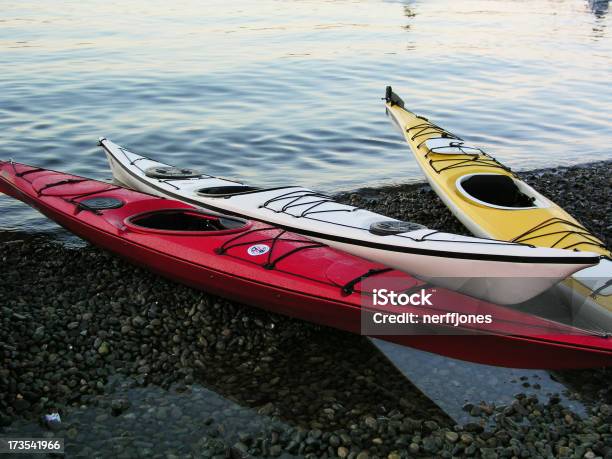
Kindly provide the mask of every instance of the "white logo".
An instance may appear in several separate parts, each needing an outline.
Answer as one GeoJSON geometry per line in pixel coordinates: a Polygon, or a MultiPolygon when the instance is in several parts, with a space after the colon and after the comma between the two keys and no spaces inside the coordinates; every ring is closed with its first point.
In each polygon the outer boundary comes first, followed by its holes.
{"type": "Polygon", "coordinates": [[[415,306],[433,306],[430,298],[436,290],[431,290],[432,293],[426,293],[425,289],[421,289],[419,293],[415,293],[411,294],[403,293],[398,294],[394,291],[390,291],[386,289],[374,289],[373,292],[374,298],[373,305],[380,305],[384,306],[388,304],[398,306],[414,305],[415,306]]]}
{"type": "Polygon", "coordinates": [[[251,246],[247,249],[247,253],[251,256],[257,256],[262,255],[266,253],[270,250],[270,246],[263,244],[258,244],[256,245],[251,246]]]}

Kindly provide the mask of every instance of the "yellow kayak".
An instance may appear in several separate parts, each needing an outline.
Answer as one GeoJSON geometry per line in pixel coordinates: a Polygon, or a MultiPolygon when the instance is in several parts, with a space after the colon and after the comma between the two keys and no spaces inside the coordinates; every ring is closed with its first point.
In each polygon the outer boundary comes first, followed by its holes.
{"type": "Polygon", "coordinates": [[[572,281],[565,281],[581,297],[590,299],[612,312],[612,255],[602,242],[563,209],[522,181],[515,173],[478,147],[470,144],[452,133],[405,109],[403,100],[388,87],[385,99],[387,113],[403,134],[430,185],[451,211],[473,234],[494,239],[517,242],[538,246],[599,253],[602,257],[600,264],[575,274],[572,281]]]}

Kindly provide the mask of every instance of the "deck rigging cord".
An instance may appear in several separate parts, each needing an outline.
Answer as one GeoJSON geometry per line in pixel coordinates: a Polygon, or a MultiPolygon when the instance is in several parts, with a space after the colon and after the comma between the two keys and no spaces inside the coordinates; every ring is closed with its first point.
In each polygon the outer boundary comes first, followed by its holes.
{"type": "MultiPolygon", "coordinates": [[[[117,145],[117,147],[125,157],[128,162],[146,175],[146,170],[136,164],[139,161],[146,160],[169,167],[175,168],[176,166],[160,162],[152,158],[131,152],[123,147],[117,145]],[[135,159],[131,159],[128,153],[139,157],[135,159]]],[[[181,188],[168,182],[172,181],[180,181],[182,182],[191,180],[195,180],[218,179],[218,177],[202,173],[200,173],[197,177],[181,178],[167,178],[169,179],[156,178],[157,181],[171,186],[177,190],[181,188]]],[[[239,182],[223,178],[222,180],[225,180],[234,183],[243,184],[239,182]]],[[[99,145],[102,145],[100,141],[99,145]]]]}
{"type": "MultiPolygon", "coordinates": [[[[440,159],[429,159],[429,165],[438,174],[447,170],[474,166],[477,165],[485,167],[501,169],[516,176],[510,168],[500,163],[493,157],[481,149],[464,145],[464,140],[441,127],[434,124],[422,116],[416,116],[426,122],[405,129],[410,136],[410,140],[414,141],[420,137],[428,136],[428,138],[417,144],[417,149],[422,147],[425,142],[432,139],[431,135],[436,135],[441,138],[458,141],[453,146],[461,151],[455,154],[447,154],[457,157],[440,159]]],[[[448,148],[448,146],[431,148],[425,155],[427,159],[431,153],[438,154],[441,149],[448,148]]]]}
{"type": "Polygon", "coordinates": [[[375,275],[393,271],[391,268],[375,269],[371,269],[349,281],[342,285],[332,282],[325,282],[319,279],[313,278],[277,268],[277,264],[282,260],[303,250],[320,248],[329,246],[322,243],[318,243],[305,239],[285,238],[281,237],[288,232],[280,228],[266,227],[247,231],[236,236],[224,242],[215,252],[220,255],[227,255],[232,256],[227,252],[233,248],[244,246],[250,246],[265,243],[270,243],[270,248],[265,262],[261,263],[249,260],[239,257],[234,257],[261,266],[265,269],[275,269],[281,272],[294,275],[330,286],[339,286],[344,296],[361,291],[355,289],[355,287],[361,280],[375,275]],[[273,257],[274,251],[279,241],[304,244],[274,258],[273,257]],[[254,240],[240,241],[241,239],[260,231],[278,231],[275,236],[268,237],[254,240]]]}
{"type": "MultiPolygon", "coordinates": [[[[107,187],[79,194],[70,193],[66,193],[62,195],[52,195],[76,206],[76,214],[83,210],[89,211],[98,215],[102,215],[101,209],[95,209],[82,202],[76,200],[85,197],[90,197],[100,193],[121,189],[121,186],[111,185],[107,187]]],[[[42,196],[50,196],[43,193],[44,190],[57,186],[87,182],[98,182],[94,180],[85,178],[71,179],[67,179],[61,180],[47,184],[39,189],[35,189],[33,185],[33,181],[29,180],[24,177],[33,173],[45,171],[46,172],[55,172],[39,168],[34,168],[21,172],[17,172],[14,162],[10,162],[15,172],[15,175],[23,179],[30,184],[39,197],[42,196]]]]}
{"type": "Polygon", "coordinates": [[[590,295],[593,299],[599,296],[610,296],[610,294],[606,295],[601,293],[602,292],[609,287],[612,286],[612,279],[608,279],[606,283],[601,286],[593,291],[590,295]]]}
{"type": "Polygon", "coordinates": [[[606,246],[586,229],[582,225],[557,217],[553,217],[542,222],[530,229],[512,239],[515,242],[521,242],[551,236],[561,235],[550,247],[556,247],[567,238],[573,235],[582,237],[584,240],[558,248],[567,249],[574,249],[581,245],[591,245],[606,250],[606,246]],[[557,225],[565,225],[574,229],[565,229],[540,233],[537,232],[557,225]]]}
{"type": "Polygon", "coordinates": [[[343,295],[351,295],[354,291],[355,285],[361,282],[365,279],[374,276],[374,275],[381,274],[392,271],[392,268],[383,268],[379,269],[370,269],[365,273],[351,280],[344,284],[341,288],[343,295]]]}
{"type": "Polygon", "coordinates": [[[302,218],[312,214],[332,212],[354,212],[361,209],[357,207],[344,208],[321,210],[312,210],[325,203],[335,202],[331,196],[309,190],[296,190],[296,191],[285,193],[269,199],[259,206],[259,208],[266,208],[278,213],[285,213],[297,218],[302,218]],[[282,201],[285,200],[290,200],[280,210],[270,209],[269,205],[275,202],[282,201]],[[311,206],[302,211],[299,215],[289,214],[288,209],[310,205],[311,206]],[[299,202],[301,199],[310,197],[321,198],[317,200],[304,202],[299,202]]]}

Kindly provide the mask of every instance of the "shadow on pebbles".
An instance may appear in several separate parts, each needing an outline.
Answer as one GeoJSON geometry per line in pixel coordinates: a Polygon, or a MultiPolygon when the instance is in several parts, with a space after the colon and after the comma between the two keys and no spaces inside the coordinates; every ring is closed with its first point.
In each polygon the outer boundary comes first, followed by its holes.
{"type": "MultiPolygon", "coordinates": [[[[0,436],[62,437],[69,456],[118,457],[347,457],[352,459],[418,457],[612,457],[610,374],[603,370],[543,374],[566,385],[565,394],[517,393],[507,399],[491,394],[477,375],[462,378],[458,392],[469,394],[461,424],[431,401],[366,338],[308,324],[230,302],[165,280],[93,247],[70,248],[41,236],[5,233],[0,237],[0,436]],[[58,411],[62,423],[44,422],[40,416],[58,411]],[[580,411],[565,402],[578,399],[583,403],[580,411]]],[[[455,231],[461,229],[423,184],[350,193],[341,198],[388,214],[455,231]]],[[[550,179],[560,191],[548,195],[562,203],[571,176],[602,176],[590,167],[533,172],[550,179]]],[[[419,372],[439,375],[442,385],[455,361],[420,354],[419,372]]],[[[610,223],[593,217],[610,215],[609,201],[602,204],[606,211],[583,220],[603,237],[609,239],[610,223]]],[[[538,383],[518,379],[515,387],[524,388],[538,383]]],[[[437,378],[416,378],[435,385],[437,378]]],[[[597,192],[589,196],[597,206],[597,192]]]]}

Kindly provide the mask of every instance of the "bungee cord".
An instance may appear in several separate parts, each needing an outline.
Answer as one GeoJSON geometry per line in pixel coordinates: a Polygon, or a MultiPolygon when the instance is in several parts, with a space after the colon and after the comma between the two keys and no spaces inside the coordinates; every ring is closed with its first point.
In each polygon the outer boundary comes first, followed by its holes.
{"type": "MultiPolygon", "coordinates": [[[[483,150],[482,149],[463,145],[464,140],[458,136],[430,122],[425,117],[417,116],[425,122],[406,129],[406,133],[411,134],[410,140],[414,141],[418,138],[428,136],[426,139],[417,144],[417,149],[422,147],[427,141],[432,139],[431,135],[437,135],[441,138],[457,140],[456,145],[451,145],[461,151],[451,156],[458,156],[459,157],[439,159],[429,159],[429,165],[438,174],[447,170],[474,166],[477,165],[484,167],[500,169],[510,173],[516,177],[509,167],[502,164],[483,150]],[[436,166],[441,163],[451,163],[440,167],[436,166]]],[[[440,151],[445,148],[449,148],[449,146],[433,147],[425,154],[425,158],[429,158],[429,154],[446,154],[451,155],[450,153],[441,153],[440,151]]]]}
{"type": "Polygon", "coordinates": [[[579,246],[584,245],[594,246],[605,250],[606,246],[583,226],[577,223],[557,217],[553,217],[542,222],[530,229],[512,239],[512,241],[521,242],[552,236],[560,235],[560,238],[555,241],[550,247],[558,247],[560,243],[572,235],[582,237],[583,240],[558,248],[569,249],[574,249],[579,246]],[[569,226],[572,229],[564,229],[553,231],[549,231],[537,234],[539,230],[561,225],[569,226]]]}

